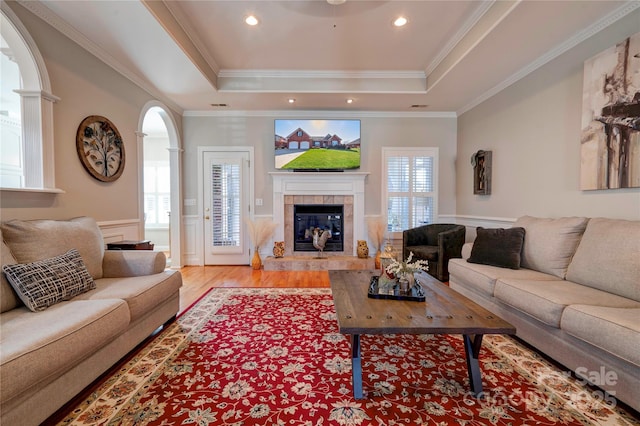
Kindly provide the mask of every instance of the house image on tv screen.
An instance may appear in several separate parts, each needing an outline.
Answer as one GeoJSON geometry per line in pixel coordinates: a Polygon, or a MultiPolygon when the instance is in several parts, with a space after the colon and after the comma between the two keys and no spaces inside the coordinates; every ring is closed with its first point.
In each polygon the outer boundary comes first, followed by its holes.
{"type": "Polygon", "coordinates": [[[328,134],[324,136],[312,136],[301,128],[298,128],[287,136],[283,137],[279,135],[275,136],[276,149],[306,150],[312,148],[326,148],[343,149],[360,148],[360,139],[355,140],[344,144],[342,144],[342,138],[334,133],[334,135],[328,134]]]}
{"type": "Polygon", "coordinates": [[[334,170],[351,169],[360,167],[360,121],[354,120],[294,121],[276,120],[275,145],[275,163],[276,169],[308,170],[334,170]],[[310,132],[308,128],[314,129],[310,132]]]}

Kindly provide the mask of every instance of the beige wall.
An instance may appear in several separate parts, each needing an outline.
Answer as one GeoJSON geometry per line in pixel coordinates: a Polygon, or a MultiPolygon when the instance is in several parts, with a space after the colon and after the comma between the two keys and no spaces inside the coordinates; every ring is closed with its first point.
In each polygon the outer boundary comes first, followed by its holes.
{"type": "MultiPolygon", "coordinates": [[[[455,116],[441,118],[425,117],[415,118],[391,117],[378,114],[373,117],[366,113],[360,118],[361,122],[362,155],[360,172],[370,173],[365,184],[365,215],[379,215],[384,213],[381,206],[381,148],[389,146],[418,147],[439,147],[439,189],[440,193],[439,214],[452,215],[456,210],[455,188],[456,122],[455,116]]],[[[188,116],[183,119],[184,131],[184,148],[183,185],[185,198],[197,199],[197,146],[253,146],[255,157],[255,197],[264,199],[264,205],[256,208],[256,215],[272,215],[272,182],[269,173],[275,171],[274,162],[274,118],[284,118],[281,113],[279,116],[188,116]]],[[[185,207],[185,214],[193,215],[198,213],[197,207],[185,207]]],[[[327,117],[318,114],[318,118],[335,118],[338,114],[327,117]]],[[[286,118],[296,118],[294,114],[286,118]]]]}
{"type": "MultiPolygon", "coordinates": [[[[9,4],[25,26],[36,43],[45,61],[50,78],[53,94],[61,98],[54,106],[55,174],[56,186],[66,192],[58,195],[44,194],[2,193],[0,213],[2,220],[17,218],[25,219],[44,218],[60,219],[83,215],[91,216],[100,221],[110,221],[139,219],[138,208],[138,168],[136,132],[142,108],[152,97],[88,52],[22,7],[13,2],[9,4]],[[99,115],[107,117],[118,129],[124,141],[126,158],[124,172],[117,181],[109,183],[100,182],[89,175],[82,166],[76,152],[76,131],[81,121],[88,115],[99,115]]],[[[182,117],[174,114],[176,120],[179,124],[182,117]]]]}
{"type": "Polygon", "coordinates": [[[541,217],[580,216],[640,219],[640,189],[629,189],[598,191],[580,191],[580,153],[583,64],[585,60],[640,30],[640,11],[636,11],[592,37],[458,118],[457,215],[512,218],[527,214],[541,217]],[[492,195],[487,196],[473,195],[473,177],[470,156],[479,149],[493,151],[492,195]]]}

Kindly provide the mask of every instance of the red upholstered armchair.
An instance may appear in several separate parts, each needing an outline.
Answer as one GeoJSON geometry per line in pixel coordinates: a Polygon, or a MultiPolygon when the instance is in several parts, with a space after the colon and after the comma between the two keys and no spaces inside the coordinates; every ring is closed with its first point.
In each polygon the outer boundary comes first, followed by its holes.
{"type": "Polygon", "coordinates": [[[448,281],[449,277],[448,266],[449,259],[454,258],[461,258],[461,251],[465,241],[466,228],[462,225],[452,224],[429,224],[403,231],[403,248],[402,255],[405,260],[412,251],[414,255],[414,259],[420,259],[427,260],[429,265],[428,273],[441,281],[448,281]]]}

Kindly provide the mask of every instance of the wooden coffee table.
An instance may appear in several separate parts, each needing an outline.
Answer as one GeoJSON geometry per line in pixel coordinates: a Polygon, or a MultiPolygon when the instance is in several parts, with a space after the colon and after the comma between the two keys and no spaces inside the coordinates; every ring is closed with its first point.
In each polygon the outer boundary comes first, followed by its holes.
{"type": "Polygon", "coordinates": [[[329,271],[330,281],[340,332],[351,335],[352,355],[352,370],[354,397],[359,400],[365,397],[362,386],[362,374],[360,336],[364,334],[462,334],[463,338],[471,390],[475,396],[481,396],[482,390],[481,374],[478,360],[483,334],[515,334],[516,330],[514,326],[425,273],[417,274],[417,280],[423,288],[426,298],[425,302],[379,299],[367,297],[371,277],[379,273],[375,271],[329,271]]]}

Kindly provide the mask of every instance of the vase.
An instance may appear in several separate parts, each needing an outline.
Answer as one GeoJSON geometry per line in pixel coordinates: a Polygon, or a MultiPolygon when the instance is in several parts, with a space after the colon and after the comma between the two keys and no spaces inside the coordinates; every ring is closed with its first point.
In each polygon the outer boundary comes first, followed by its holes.
{"type": "Polygon", "coordinates": [[[368,258],[369,254],[369,251],[366,240],[358,240],[357,243],[357,257],[360,258],[368,258]]]}
{"type": "Polygon", "coordinates": [[[376,253],[374,261],[375,261],[375,268],[376,270],[381,269],[381,251],[378,249],[376,253]]]}
{"type": "Polygon", "coordinates": [[[407,272],[402,275],[402,277],[405,281],[406,280],[407,289],[404,291],[409,291],[415,284],[415,277],[413,272],[407,272]]]}
{"type": "Polygon", "coordinates": [[[408,292],[410,288],[408,276],[407,274],[404,274],[398,279],[399,289],[401,293],[406,293],[408,292]]]}
{"type": "Polygon", "coordinates": [[[256,247],[251,263],[251,265],[254,270],[260,270],[262,266],[262,262],[259,253],[258,249],[256,247]]]}
{"type": "Polygon", "coordinates": [[[275,243],[274,241],[273,253],[276,258],[281,258],[284,256],[285,250],[285,242],[283,241],[276,241],[275,243]]]}

